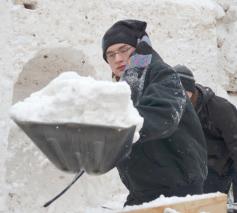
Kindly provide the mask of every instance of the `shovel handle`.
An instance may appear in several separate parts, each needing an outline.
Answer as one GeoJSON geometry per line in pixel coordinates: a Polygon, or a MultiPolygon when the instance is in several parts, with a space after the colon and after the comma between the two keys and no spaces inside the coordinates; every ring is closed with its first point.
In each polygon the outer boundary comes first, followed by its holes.
{"type": "Polygon", "coordinates": [[[62,195],[78,180],[83,174],[84,172],[84,170],[81,171],[77,174],[76,175],[72,181],[66,188],[53,198],[44,204],[43,207],[47,207],[62,195]]]}

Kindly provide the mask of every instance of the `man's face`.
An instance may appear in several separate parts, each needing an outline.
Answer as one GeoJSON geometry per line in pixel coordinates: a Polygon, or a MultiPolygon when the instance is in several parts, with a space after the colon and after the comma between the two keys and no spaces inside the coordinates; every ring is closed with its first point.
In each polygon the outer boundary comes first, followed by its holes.
{"type": "Polygon", "coordinates": [[[133,46],[126,44],[122,43],[118,43],[118,44],[111,45],[107,50],[106,53],[106,57],[107,61],[109,64],[114,75],[119,78],[122,74],[125,68],[125,67],[129,62],[131,56],[135,49],[133,46]]]}

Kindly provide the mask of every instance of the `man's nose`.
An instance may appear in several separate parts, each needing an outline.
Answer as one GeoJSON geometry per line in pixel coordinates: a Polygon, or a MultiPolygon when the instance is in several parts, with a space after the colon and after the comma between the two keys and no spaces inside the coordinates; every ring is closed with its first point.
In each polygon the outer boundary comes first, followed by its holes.
{"type": "Polygon", "coordinates": [[[123,60],[123,58],[121,54],[120,53],[116,53],[115,58],[115,62],[119,62],[123,60]]]}

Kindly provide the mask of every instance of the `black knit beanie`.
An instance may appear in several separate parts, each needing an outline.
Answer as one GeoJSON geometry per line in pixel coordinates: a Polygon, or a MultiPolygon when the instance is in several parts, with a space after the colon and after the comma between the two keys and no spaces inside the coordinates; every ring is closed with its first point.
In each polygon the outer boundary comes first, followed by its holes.
{"type": "Polygon", "coordinates": [[[195,93],[195,80],[193,74],[190,69],[189,70],[186,66],[182,65],[176,65],[174,68],[174,69],[178,74],[185,90],[190,92],[195,93]]]}
{"type": "Polygon", "coordinates": [[[105,33],[102,39],[102,43],[103,57],[106,62],[107,62],[106,57],[106,51],[108,47],[114,44],[119,43],[123,43],[128,44],[134,47],[136,47],[138,38],[140,38],[147,33],[145,31],[147,24],[147,23],[142,21],[136,20],[120,20],[111,26],[105,33]]]}

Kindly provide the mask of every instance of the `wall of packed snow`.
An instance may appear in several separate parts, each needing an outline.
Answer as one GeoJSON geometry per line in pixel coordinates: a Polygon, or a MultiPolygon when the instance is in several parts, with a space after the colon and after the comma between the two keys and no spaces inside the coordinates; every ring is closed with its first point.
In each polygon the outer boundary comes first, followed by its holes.
{"type": "Polygon", "coordinates": [[[153,46],[169,65],[184,64],[193,70],[197,81],[210,86],[217,91],[222,85],[227,91],[237,92],[237,68],[236,63],[237,43],[236,38],[237,34],[236,1],[232,0],[160,0],[156,1],[128,0],[124,1],[106,0],[99,1],[93,0],[60,0],[2,0],[0,6],[0,17],[2,21],[0,28],[0,103],[0,154],[1,158],[0,163],[0,212],[22,212],[26,213],[41,212],[81,212],[87,208],[96,208],[102,205],[107,201],[125,199],[126,192],[119,180],[116,170],[102,176],[95,177],[86,175],[58,201],[47,209],[40,208],[43,203],[54,196],[72,179],[72,175],[57,170],[41,153],[33,144],[15,125],[9,118],[8,111],[12,103],[22,99],[31,93],[41,88],[60,73],[66,70],[74,70],[83,75],[91,75],[98,79],[105,79],[110,80],[111,74],[107,65],[102,59],[101,50],[101,38],[105,30],[113,23],[119,19],[135,18],[147,21],[148,25],[147,31],[152,41],[153,46]]]}

